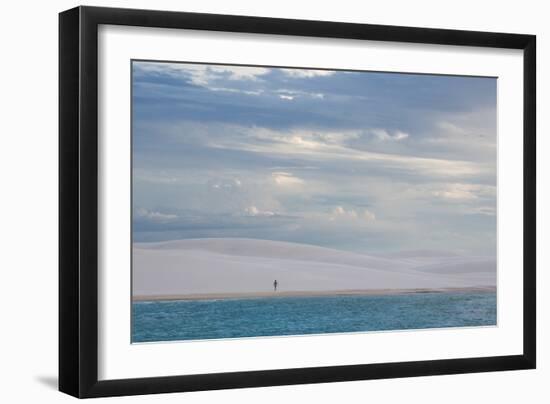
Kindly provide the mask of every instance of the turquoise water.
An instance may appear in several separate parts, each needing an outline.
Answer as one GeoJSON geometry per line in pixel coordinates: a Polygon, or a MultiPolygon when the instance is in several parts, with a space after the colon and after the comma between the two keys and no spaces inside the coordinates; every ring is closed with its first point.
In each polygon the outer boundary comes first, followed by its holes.
{"type": "Polygon", "coordinates": [[[360,296],[290,297],[187,301],[137,302],[133,304],[132,342],[147,342],[268,336],[294,335],[372,331],[496,325],[496,293],[423,293],[379,296],[360,296]]]}

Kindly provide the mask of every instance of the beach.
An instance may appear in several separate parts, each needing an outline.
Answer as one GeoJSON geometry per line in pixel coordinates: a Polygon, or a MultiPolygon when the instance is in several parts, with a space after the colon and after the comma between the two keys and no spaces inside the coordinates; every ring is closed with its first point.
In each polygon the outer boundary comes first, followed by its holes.
{"type": "Polygon", "coordinates": [[[241,299],[300,297],[319,297],[342,296],[377,296],[407,294],[438,293],[496,293],[496,287],[490,286],[482,287],[426,288],[398,289],[361,289],[339,290],[315,291],[269,291],[255,292],[233,293],[204,293],[173,295],[137,295],[132,297],[133,302],[152,301],[177,301],[196,300],[241,299]]]}

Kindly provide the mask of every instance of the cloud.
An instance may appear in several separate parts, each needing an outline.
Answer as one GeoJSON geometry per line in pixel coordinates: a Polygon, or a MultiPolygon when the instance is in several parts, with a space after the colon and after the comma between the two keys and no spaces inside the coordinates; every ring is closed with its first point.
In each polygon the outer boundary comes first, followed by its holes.
{"type": "Polygon", "coordinates": [[[283,89],[279,89],[274,91],[275,94],[278,94],[279,98],[287,100],[292,100],[298,97],[316,99],[321,100],[325,98],[325,96],[323,93],[315,92],[311,92],[299,90],[283,89]]]}
{"type": "Polygon", "coordinates": [[[262,95],[264,91],[262,89],[256,90],[246,90],[233,88],[223,87],[207,87],[212,91],[223,92],[234,93],[250,95],[257,96],[262,95]]]}
{"type": "Polygon", "coordinates": [[[321,77],[325,77],[330,76],[336,73],[336,71],[325,70],[303,69],[287,69],[285,68],[280,70],[286,75],[293,78],[306,78],[321,77]]]}
{"type": "Polygon", "coordinates": [[[213,179],[208,181],[208,184],[211,188],[216,189],[230,190],[234,190],[238,189],[242,187],[242,183],[240,179],[238,178],[232,178],[230,179],[213,179]]]}
{"type": "Polygon", "coordinates": [[[338,206],[334,208],[333,213],[336,215],[342,215],[346,213],[343,207],[339,206],[338,206]]]}
{"type": "Polygon", "coordinates": [[[429,135],[422,139],[424,148],[435,150],[440,153],[445,151],[469,156],[471,158],[475,158],[496,161],[496,149],[497,143],[496,130],[496,110],[493,108],[482,108],[479,110],[462,113],[449,114],[441,119],[435,121],[429,135]]]}
{"type": "Polygon", "coordinates": [[[173,184],[178,182],[178,178],[163,171],[157,172],[150,172],[146,170],[134,169],[133,177],[135,180],[153,183],[162,184],[173,184]]]}
{"type": "Polygon", "coordinates": [[[238,66],[214,66],[210,68],[210,70],[219,73],[229,73],[228,80],[251,80],[253,81],[258,80],[259,77],[267,74],[271,71],[269,68],[258,67],[238,66]]]}
{"type": "Polygon", "coordinates": [[[153,222],[162,223],[170,222],[178,218],[178,216],[174,214],[169,214],[156,211],[149,210],[144,208],[138,208],[136,211],[136,216],[139,218],[145,219],[153,222]]]}
{"type": "Polygon", "coordinates": [[[367,209],[364,209],[363,213],[363,217],[368,221],[372,221],[376,220],[376,215],[372,212],[367,209]]]}
{"type": "Polygon", "coordinates": [[[272,177],[275,182],[278,186],[293,186],[300,185],[304,184],[304,181],[290,173],[286,172],[273,172],[272,177]]]}
{"type": "Polygon", "coordinates": [[[338,219],[353,220],[360,220],[368,222],[372,222],[376,220],[376,215],[372,212],[367,209],[363,209],[362,211],[358,211],[354,209],[346,209],[341,206],[336,206],[332,211],[330,218],[331,222],[338,219]]]}
{"type": "MultiPolygon", "coordinates": [[[[151,62],[133,62],[134,71],[138,74],[153,74],[164,75],[178,79],[188,80],[193,84],[205,87],[210,87],[211,82],[222,79],[236,81],[245,81],[247,80],[256,81],[262,76],[270,72],[269,68],[241,66],[215,65],[180,63],[151,62]]],[[[220,88],[212,87],[222,92],[220,88]]]]}
{"type": "Polygon", "coordinates": [[[492,206],[481,206],[479,207],[472,208],[466,213],[471,214],[477,215],[492,216],[496,216],[496,208],[492,206]]]}
{"type": "Polygon", "coordinates": [[[290,101],[294,100],[294,96],[281,94],[280,96],[279,94],[279,98],[284,100],[288,100],[290,101]]]}
{"type": "Polygon", "coordinates": [[[377,168],[409,171],[422,173],[426,175],[453,176],[469,176],[482,173],[487,168],[482,165],[469,161],[435,158],[393,153],[384,153],[354,148],[347,144],[348,140],[358,136],[357,131],[329,132],[305,130],[280,131],[255,127],[245,129],[246,136],[221,138],[210,142],[208,146],[214,148],[245,151],[252,153],[299,158],[309,161],[344,161],[371,162],[377,164],[377,168]]]}
{"type": "Polygon", "coordinates": [[[275,70],[280,70],[287,76],[298,78],[306,78],[320,76],[331,76],[334,72],[329,71],[297,69],[286,69],[240,66],[216,65],[206,65],[185,63],[145,62],[134,62],[134,75],[139,76],[162,76],[185,81],[197,86],[203,87],[211,91],[218,92],[240,94],[255,96],[266,95],[290,102],[298,97],[304,97],[312,99],[324,99],[324,94],[319,92],[310,92],[297,89],[272,89],[270,83],[263,82],[263,77],[275,70]],[[231,82],[236,83],[241,82],[248,83],[247,88],[234,87],[231,82]],[[262,81],[265,86],[253,85],[262,81]]]}
{"type": "Polygon", "coordinates": [[[460,183],[453,183],[445,186],[445,188],[433,191],[433,195],[440,198],[450,200],[458,200],[462,201],[469,200],[475,200],[482,196],[491,197],[495,196],[496,192],[496,187],[487,185],[460,183]]]}
{"type": "Polygon", "coordinates": [[[391,133],[387,130],[383,129],[371,129],[370,132],[371,133],[375,136],[381,141],[400,141],[409,138],[409,134],[398,130],[391,133]]]}
{"type": "Polygon", "coordinates": [[[276,213],[271,211],[265,210],[260,210],[255,206],[253,205],[246,208],[245,209],[245,214],[246,216],[259,217],[269,217],[276,216],[276,213]]]}

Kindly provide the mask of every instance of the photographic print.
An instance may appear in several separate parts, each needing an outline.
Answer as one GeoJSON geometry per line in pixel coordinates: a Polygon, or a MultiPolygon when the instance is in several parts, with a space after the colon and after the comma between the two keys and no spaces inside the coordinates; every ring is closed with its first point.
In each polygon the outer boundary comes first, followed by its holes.
{"type": "Polygon", "coordinates": [[[466,327],[496,326],[497,322],[497,176],[497,78],[462,76],[132,60],[132,343],[466,327]]]}

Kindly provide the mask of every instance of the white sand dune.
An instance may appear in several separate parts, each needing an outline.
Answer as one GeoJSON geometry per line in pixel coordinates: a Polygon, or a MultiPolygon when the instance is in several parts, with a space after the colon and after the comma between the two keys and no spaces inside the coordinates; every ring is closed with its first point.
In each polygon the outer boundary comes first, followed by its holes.
{"type": "Polygon", "coordinates": [[[280,291],[323,291],[332,290],[446,288],[496,286],[496,263],[494,259],[483,257],[463,257],[446,254],[438,257],[436,253],[422,254],[418,257],[410,254],[390,256],[372,256],[308,245],[264,240],[218,238],[186,240],[152,243],[135,243],[133,253],[133,296],[153,296],[213,293],[249,293],[271,291],[273,279],[278,279],[280,291]]]}

